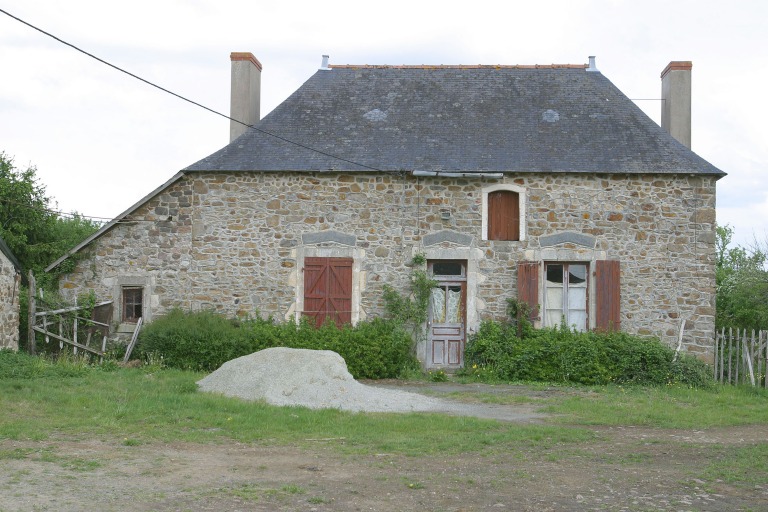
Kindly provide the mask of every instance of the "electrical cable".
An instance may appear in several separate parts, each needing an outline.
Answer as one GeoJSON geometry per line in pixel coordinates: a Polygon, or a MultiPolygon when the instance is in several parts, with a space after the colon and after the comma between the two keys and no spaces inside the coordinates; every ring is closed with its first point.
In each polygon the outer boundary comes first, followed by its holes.
{"type": "Polygon", "coordinates": [[[130,76],[162,91],[210,112],[217,115],[246,126],[259,132],[285,142],[339,161],[372,170],[382,172],[386,172],[384,170],[331,154],[323,151],[286,138],[271,132],[267,131],[233,118],[167,89],[96,56],[40,28],[19,18],[0,8],[0,12],[29,27],[75,50],[93,59],[114,69],[130,76]]]}

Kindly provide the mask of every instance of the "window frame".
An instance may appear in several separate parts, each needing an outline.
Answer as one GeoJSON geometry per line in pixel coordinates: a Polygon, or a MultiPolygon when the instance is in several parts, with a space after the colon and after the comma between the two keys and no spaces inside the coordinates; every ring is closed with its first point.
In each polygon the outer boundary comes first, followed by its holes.
{"type": "Polygon", "coordinates": [[[590,262],[584,261],[544,261],[542,278],[543,290],[543,301],[542,322],[545,327],[556,327],[562,324],[559,320],[554,325],[550,321],[549,311],[556,309],[561,311],[561,319],[565,316],[565,325],[570,329],[574,324],[570,321],[569,312],[572,308],[569,308],[567,302],[569,296],[570,280],[565,277],[571,275],[567,268],[571,265],[583,266],[585,269],[584,283],[585,293],[583,309],[585,315],[583,332],[591,330],[591,293],[592,289],[591,276],[591,267],[590,262]],[[562,283],[563,296],[562,301],[558,308],[550,308],[548,300],[548,289],[549,289],[547,276],[549,266],[562,265],[562,272],[563,276],[562,283]]]}
{"type": "Polygon", "coordinates": [[[125,285],[121,287],[121,307],[120,318],[122,323],[137,323],[139,319],[144,316],[144,287],[136,285],[125,285]],[[128,316],[128,312],[129,304],[134,313],[136,306],[139,306],[139,316],[128,316]],[[129,294],[133,295],[129,302],[129,294]],[[138,301],[135,300],[138,296],[138,301]]]}
{"type": "Polygon", "coordinates": [[[518,185],[510,184],[497,184],[482,188],[482,240],[487,241],[505,241],[503,240],[493,240],[489,239],[489,219],[490,215],[488,195],[492,193],[502,191],[513,192],[518,195],[518,210],[519,232],[518,240],[513,241],[525,241],[527,236],[526,223],[526,211],[527,207],[526,188],[518,185]]]}

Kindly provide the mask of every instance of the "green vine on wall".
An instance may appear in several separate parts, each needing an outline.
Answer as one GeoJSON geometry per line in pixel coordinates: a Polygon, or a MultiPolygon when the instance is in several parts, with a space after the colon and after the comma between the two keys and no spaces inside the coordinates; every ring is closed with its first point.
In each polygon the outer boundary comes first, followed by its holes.
{"type": "Polygon", "coordinates": [[[424,329],[427,319],[431,290],[437,285],[436,281],[430,278],[427,272],[423,267],[426,263],[426,257],[422,254],[417,254],[413,257],[410,266],[415,269],[411,273],[409,294],[403,295],[387,283],[383,287],[383,297],[387,316],[410,329],[417,341],[424,335],[424,329]]]}

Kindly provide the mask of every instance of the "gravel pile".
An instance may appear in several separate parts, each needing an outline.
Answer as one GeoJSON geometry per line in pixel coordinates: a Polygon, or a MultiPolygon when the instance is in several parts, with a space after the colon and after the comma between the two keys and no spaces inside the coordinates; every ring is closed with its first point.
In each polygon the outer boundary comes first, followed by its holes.
{"type": "Polygon", "coordinates": [[[451,408],[444,401],[409,392],[366,386],[354,380],[341,356],[335,352],[300,349],[270,348],[226,362],[219,369],[197,382],[200,390],[248,400],[264,400],[268,403],[280,406],[302,406],[315,409],[332,408],[350,411],[386,412],[441,411],[451,408]]]}

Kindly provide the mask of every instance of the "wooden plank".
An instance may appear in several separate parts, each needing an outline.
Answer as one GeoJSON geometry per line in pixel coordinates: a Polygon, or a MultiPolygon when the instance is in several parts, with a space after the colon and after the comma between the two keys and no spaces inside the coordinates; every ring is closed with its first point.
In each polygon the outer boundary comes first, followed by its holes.
{"type": "Polygon", "coordinates": [[[56,334],[45,331],[41,328],[37,326],[33,326],[33,330],[40,333],[45,334],[51,337],[60,341],[60,343],[66,343],[71,345],[75,345],[79,348],[100,356],[104,356],[104,353],[86,346],[78,344],[74,342],[56,334]]]}
{"type": "MultiPolygon", "coordinates": [[[[730,328],[730,333],[728,341],[728,378],[727,382],[731,384],[731,378],[733,374],[732,371],[733,347],[732,348],[733,342],[733,328],[730,328]]],[[[737,334],[738,336],[738,329],[737,334]]]]}
{"type": "MultiPolygon", "coordinates": [[[[86,309],[85,307],[81,306],[75,306],[56,310],[47,311],[36,313],[35,316],[52,315],[60,314],[79,310],[86,309]]],[[[114,301],[110,300],[95,304],[93,308],[106,305],[113,303],[114,301]]]]}
{"type": "Polygon", "coordinates": [[[765,373],[765,389],[768,389],[768,331],[760,331],[760,335],[764,335],[765,339],[765,364],[763,367],[763,373],[765,373]]]}
{"type": "Polygon", "coordinates": [[[743,360],[746,367],[744,371],[745,377],[746,380],[746,374],[747,368],[749,371],[750,383],[754,388],[755,384],[755,379],[752,362],[752,355],[749,350],[747,343],[747,338],[745,333],[743,340],[743,352],[742,350],[743,360]]]}
{"type": "Polygon", "coordinates": [[[141,326],[143,322],[143,317],[139,317],[131,340],[127,348],[123,361],[124,363],[128,362],[133,349],[135,346],[141,326]]]}
{"type": "Polygon", "coordinates": [[[27,338],[28,351],[31,355],[35,355],[36,349],[35,331],[33,330],[36,314],[36,301],[35,296],[36,282],[31,269],[28,273],[28,340],[27,338]]]}
{"type": "Polygon", "coordinates": [[[718,371],[718,348],[720,340],[720,334],[715,330],[715,335],[713,351],[713,379],[717,381],[718,371]]]}

